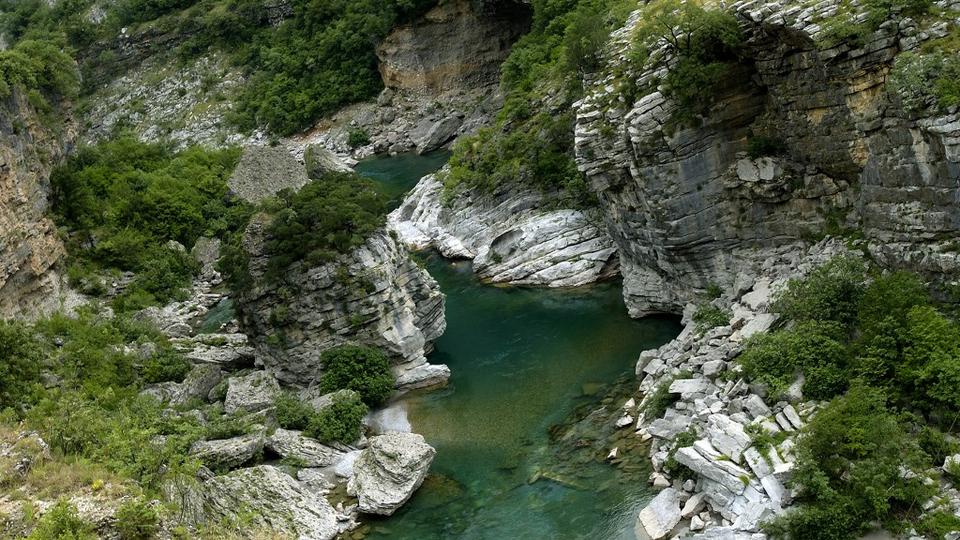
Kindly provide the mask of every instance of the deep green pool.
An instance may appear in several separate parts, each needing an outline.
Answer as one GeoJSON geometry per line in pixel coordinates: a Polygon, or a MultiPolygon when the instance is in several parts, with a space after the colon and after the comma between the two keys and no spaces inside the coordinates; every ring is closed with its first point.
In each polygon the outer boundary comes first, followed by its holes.
{"type": "MultiPolygon", "coordinates": [[[[681,330],[674,318],[629,319],[618,282],[569,290],[492,287],[477,282],[467,262],[452,262],[433,255],[425,257],[427,268],[446,294],[447,329],[429,360],[449,365],[453,374],[446,389],[407,396],[401,401],[414,431],[422,434],[438,451],[429,477],[411,500],[391,518],[369,522],[369,538],[412,539],[631,539],[636,512],[652,495],[646,480],[650,470],[647,452],[627,430],[614,434],[611,425],[628,393],[636,389],[633,367],[641,350],[664,344],[681,330]],[[615,466],[603,460],[612,445],[621,446],[621,458],[615,466]],[[618,389],[623,397],[603,398],[618,389]]],[[[394,163],[402,170],[410,165],[409,156],[394,163]]],[[[390,172],[386,158],[377,165],[390,172]]]]}
{"type": "Polygon", "coordinates": [[[450,152],[446,150],[439,150],[423,155],[408,153],[391,156],[382,155],[370,157],[359,162],[355,168],[356,172],[375,181],[388,201],[388,205],[391,210],[397,207],[402,201],[403,195],[413,188],[422,177],[438,170],[444,165],[450,156],[450,152]]]}

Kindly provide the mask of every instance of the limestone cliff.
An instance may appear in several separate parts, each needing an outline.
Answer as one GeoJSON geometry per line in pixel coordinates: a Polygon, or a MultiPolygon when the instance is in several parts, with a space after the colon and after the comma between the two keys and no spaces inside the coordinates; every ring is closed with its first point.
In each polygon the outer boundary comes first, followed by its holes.
{"type": "Polygon", "coordinates": [[[534,190],[508,189],[492,194],[462,191],[446,202],[441,200],[443,185],[433,174],[422,179],[399,208],[389,215],[388,224],[406,244],[416,249],[435,247],[446,257],[474,259],[474,269],[482,279],[497,283],[559,287],[583,285],[614,274],[617,269],[616,250],[596,212],[567,209],[550,209],[544,195],[534,190]]]}
{"type": "Polygon", "coordinates": [[[395,29],[377,48],[382,79],[387,87],[435,94],[452,90],[459,91],[496,84],[499,79],[500,64],[506,59],[511,46],[529,27],[531,12],[526,4],[509,0],[479,2],[468,0],[444,0],[415,22],[395,29]]]}
{"type": "Polygon", "coordinates": [[[68,120],[54,129],[49,118],[43,118],[30,103],[23,93],[15,89],[9,97],[0,103],[0,262],[0,317],[32,317],[59,307],[61,292],[61,280],[54,268],[65,252],[53,222],[47,217],[50,172],[64,154],[75,135],[76,127],[70,119],[70,111],[52,112],[68,120]]]}
{"type": "Polygon", "coordinates": [[[250,255],[249,269],[256,286],[238,298],[245,327],[259,347],[259,361],[282,381],[290,384],[309,385],[321,373],[320,354],[326,349],[347,343],[359,343],[379,347],[392,356],[399,386],[407,388],[434,384],[445,381],[450,372],[445,367],[426,364],[425,353],[432,349],[432,342],[445,331],[444,297],[435,281],[409,257],[408,251],[385,230],[374,234],[362,246],[330,263],[311,267],[296,262],[288,271],[283,284],[266,283],[263,277],[267,262],[264,246],[267,216],[258,214],[248,227],[244,243],[250,255]]]}
{"type": "MultiPolygon", "coordinates": [[[[960,261],[950,242],[960,234],[960,214],[955,209],[960,196],[960,117],[956,112],[936,117],[916,117],[906,113],[885,85],[895,56],[947,31],[944,24],[927,28],[908,18],[883,24],[860,49],[844,43],[826,49],[818,45],[821,20],[836,10],[836,1],[821,2],[813,6],[743,1],[732,6],[747,39],[743,63],[715,92],[715,103],[698,127],[676,126],[670,121],[676,105],[658,91],[656,82],[670,65],[670,58],[662,56],[629,77],[631,83],[648,90],[635,100],[626,100],[617,93],[613,66],[623,66],[635,16],[614,37],[609,73],[600,77],[577,111],[577,160],[598,196],[609,232],[620,252],[626,299],[633,316],[660,311],[677,311],[693,296],[713,283],[735,295],[748,287],[766,250],[834,230],[861,230],[878,260],[931,274],[956,274],[960,261]],[[746,153],[750,137],[761,135],[783,141],[785,154],[751,160],[746,153]]],[[[946,10],[957,8],[941,2],[946,10]]]]}

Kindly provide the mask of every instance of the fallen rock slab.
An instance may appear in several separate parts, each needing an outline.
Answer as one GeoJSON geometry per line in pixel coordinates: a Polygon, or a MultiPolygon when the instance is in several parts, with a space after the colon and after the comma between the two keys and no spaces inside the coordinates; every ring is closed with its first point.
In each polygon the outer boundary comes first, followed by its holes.
{"type": "Polygon", "coordinates": [[[681,517],[681,511],[679,493],[674,488],[665,488],[639,513],[635,526],[635,534],[639,540],[659,540],[667,537],[680,521],[681,517]]]}
{"type": "Polygon", "coordinates": [[[353,475],[347,486],[348,493],[358,498],[360,512],[382,515],[390,515],[409,499],[422,483],[436,454],[435,449],[426,443],[421,435],[412,433],[388,433],[370,439],[369,446],[360,453],[353,465],[353,475]]]}

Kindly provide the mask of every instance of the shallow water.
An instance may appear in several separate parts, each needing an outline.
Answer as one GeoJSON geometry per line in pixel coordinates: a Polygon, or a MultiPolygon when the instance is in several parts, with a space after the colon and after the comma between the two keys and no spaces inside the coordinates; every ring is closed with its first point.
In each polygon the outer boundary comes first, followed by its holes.
{"type": "MultiPolygon", "coordinates": [[[[447,364],[453,372],[448,388],[409,396],[396,403],[380,422],[403,426],[406,421],[438,451],[429,477],[411,500],[391,518],[371,521],[368,538],[423,539],[630,539],[637,511],[653,495],[646,480],[650,468],[646,450],[627,430],[614,434],[611,425],[625,398],[602,399],[618,387],[624,396],[635,389],[634,365],[640,352],[671,340],[681,330],[675,318],[630,319],[623,304],[619,283],[607,283],[571,290],[508,288],[479,284],[467,262],[451,262],[433,255],[425,257],[427,267],[447,296],[446,311],[447,327],[429,361],[447,364]],[[603,460],[613,444],[620,446],[621,458],[615,466],[603,460]]],[[[383,158],[378,164],[388,175],[390,162],[383,158]]],[[[408,171],[411,163],[403,161],[398,166],[408,171]]]]}

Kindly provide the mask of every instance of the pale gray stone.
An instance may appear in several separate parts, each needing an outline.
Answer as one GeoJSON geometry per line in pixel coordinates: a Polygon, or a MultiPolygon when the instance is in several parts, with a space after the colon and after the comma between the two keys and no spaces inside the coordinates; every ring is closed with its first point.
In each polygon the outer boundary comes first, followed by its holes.
{"type": "Polygon", "coordinates": [[[419,435],[411,433],[388,433],[370,438],[369,446],[360,453],[353,465],[353,475],[348,484],[348,493],[358,498],[361,512],[383,515],[392,515],[419,487],[425,478],[436,451],[419,435]]]}

